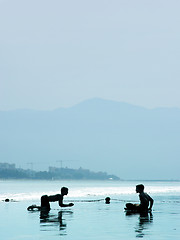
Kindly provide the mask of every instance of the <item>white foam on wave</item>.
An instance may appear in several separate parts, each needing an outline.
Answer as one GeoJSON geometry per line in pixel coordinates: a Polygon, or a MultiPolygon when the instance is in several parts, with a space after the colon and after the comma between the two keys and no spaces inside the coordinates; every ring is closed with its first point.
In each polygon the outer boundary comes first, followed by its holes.
{"type": "MultiPolygon", "coordinates": [[[[121,187],[92,187],[88,186],[90,187],[73,187],[69,190],[69,194],[66,197],[67,201],[69,198],[80,199],[88,199],[86,198],[96,199],[101,198],[105,196],[120,197],[127,195],[135,195],[135,187],[119,186],[121,187]]],[[[0,200],[3,200],[7,198],[12,199],[18,201],[23,201],[36,200],[40,201],[40,197],[43,195],[51,195],[59,193],[56,191],[49,191],[45,192],[39,191],[32,191],[32,189],[28,189],[31,191],[20,192],[16,191],[17,192],[8,192],[4,191],[0,196],[0,200]]],[[[180,195],[180,186],[175,185],[177,186],[149,186],[145,188],[146,192],[154,195],[165,194],[180,195]]]]}

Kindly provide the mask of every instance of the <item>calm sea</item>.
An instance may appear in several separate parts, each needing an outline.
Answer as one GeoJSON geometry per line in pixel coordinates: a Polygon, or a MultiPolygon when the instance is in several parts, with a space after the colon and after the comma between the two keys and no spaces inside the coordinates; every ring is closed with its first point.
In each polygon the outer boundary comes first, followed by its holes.
{"type": "Polygon", "coordinates": [[[126,181],[46,181],[28,181],[24,180],[4,181],[0,180],[0,235],[2,240],[56,240],[60,239],[77,240],[112,240],[127,239],[127,240],[140,238],[158,240],[180,239],[180,182],[162,182],[148,181],[144,182],[126,181]],[[75,206],[66,208],[60,208],[56,202],[51,204],[51,210],[47,216],[41,216],[39,211],[30,212],[26,210],[28,206],[33,204],[40,205],[40,196],[46,194],[50,195],[59,193],[62,186],[69,187],[69,194],[64,198],[65,202],[74,202],[75,206]],[[126,215],[124,208],[126,202],[138,203],[138,196],[135,192],[135,184],[143,183],[145,186],[145,190],[155,201],[152,213],[142,217],[138,214],[126,215]],[[111,199],[111,203],[107,205],[104,200],[108,195],[111,199]],[[5,198],[13,199],[13,201],[5,202],[5,198]]]}

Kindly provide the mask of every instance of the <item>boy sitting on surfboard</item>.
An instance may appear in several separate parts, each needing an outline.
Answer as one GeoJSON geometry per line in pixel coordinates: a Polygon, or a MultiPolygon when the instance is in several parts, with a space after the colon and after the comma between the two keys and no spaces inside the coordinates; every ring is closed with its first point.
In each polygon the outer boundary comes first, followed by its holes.
{"type": "Polygon", "coordinates": [[[140,204],[136,204],[128,203],[127,202],[125,210],[135,212],[147,212],[152,210],[152,208],[154,201],[148,194],[144,192],[144,185],[142,184],[140,184],[136,186],[136,193],[139,193],[140,204]]]}

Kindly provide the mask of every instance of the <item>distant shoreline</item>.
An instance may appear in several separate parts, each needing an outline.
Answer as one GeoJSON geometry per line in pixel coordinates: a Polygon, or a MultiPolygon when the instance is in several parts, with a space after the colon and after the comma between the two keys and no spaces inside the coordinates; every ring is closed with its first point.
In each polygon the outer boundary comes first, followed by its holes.
{"type": "Polygon", "coordinates": [[[87,169],[79,168],[80,169],[65,168],[49,167],[49,171],[36,171],[28,169],[26,170],[21,168],[17,168],[16,169],[15,164],[4,163],[0,163],[0,179],[19,179],[24,180],[22,179],[39,180],[109,180],[113,181],[116,180],[120,180],[120,178],[116,176],[111,174],[107,174],[106,172],[94,172],[87,169]]]}
{"type": "Polygon", "coordinates": [[[104,181],[113,182],[141,182],[139,183],[144,182],[180,182],[180,180],[134,180],[120,179],[116,180],[106,179],[35,179],[31,178],[33,179],[27,178],[1,178],[0,176],[0,181],[12,181],[16,180],[17,181],[59,181],[57,182],[62,181],[70,181],[68,182],[73,181],[102,181],[106,182],[104,181]]]}

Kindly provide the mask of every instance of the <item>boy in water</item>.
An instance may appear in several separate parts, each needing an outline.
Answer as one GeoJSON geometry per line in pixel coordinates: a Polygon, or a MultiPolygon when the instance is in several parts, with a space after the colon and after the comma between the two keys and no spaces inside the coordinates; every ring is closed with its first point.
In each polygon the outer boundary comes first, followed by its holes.
{"type": "Polygon", "coordinates": [[[148,210],[151,211],[152,209],[153,204],[154,200],[146,193],[144,191],[144,185],[142,184],[140,184],[136,186],[136,193],[139,193],[140,204],[136,204],[128,203],[126,205],[126,210],[130,210],[138,212],[147,212],[148,210]]]}
{"type": "Polygon", "coordinates": [[[44,195],[41,197],[41,211],[46,210],[44,211],[49,211],[50,209],[50,203],[48,202],[53,202],[58,201],[60,207],[70,207],[74,205],[73,203],[65,204],[63,203],[63,199],[64,195],[67,195],[68,193],[68,188],[64,187],[63,187],[61,189],[61,194],[51,195],[50,196],[44,195]]]}

